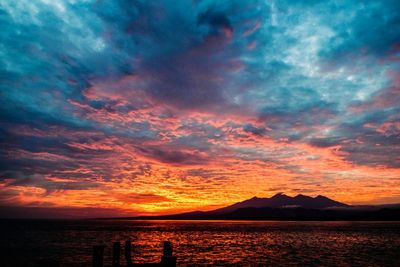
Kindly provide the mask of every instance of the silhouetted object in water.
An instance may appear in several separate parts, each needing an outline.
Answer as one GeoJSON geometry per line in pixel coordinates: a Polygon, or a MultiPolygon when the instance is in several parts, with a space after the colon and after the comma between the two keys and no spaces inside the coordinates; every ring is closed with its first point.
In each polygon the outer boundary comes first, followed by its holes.
{"type": "Polygon", "coordinates": [[[131,249],[131,241],[129,240],[128,239],[125,243],[125,258],[127,266],[132,266],[131,249]]]}
{"type": "Polygon", "coordinates": [[[93,267],[103,267],[103,262],[104,246],[98,245],[93,247],[93,267]]]}
{"type": "MultiPolygon", "coordinates": [[[[163,246],[163,254],[160,262],[152,263],[133,263],[131,253],[132,245],[130,240],[125,241],[125,258],[127,267],[137,267],[141,266],[146,267],[176,267],[176,258],[173,254],[173,250],[171,242],[167,241],[164,241],[163,246]]],[[[104,246],[93,246],[93,267],[103,267],[104,246]]],[[[120,242],[113,242],[113,248],[112,267],[120,267],[120,253],[121,249],[120,242]]],[[[53,267],[58,267],[57,265],[53,267]]]]}
{"type": "Polygon", "coordinates": [[[112,267],[120,267],[120,242],[114,242],[113,247],[113,254],[112,263],[112,267]]]}
{"type": "Polygon", "coordinates": [[[170,267],[176,266],[176,257],[173,256],[173,250],[171,242],[167,241],[164,241],[163,246],[163,255],[161,259],[161,266],[170,267]]]}
{"type": "Polygon", "coordinates": [[[171,242],[167,241],[164,241],[163,246],[163,256],[172,256],[173,252],[173,250],[171,242]]]}

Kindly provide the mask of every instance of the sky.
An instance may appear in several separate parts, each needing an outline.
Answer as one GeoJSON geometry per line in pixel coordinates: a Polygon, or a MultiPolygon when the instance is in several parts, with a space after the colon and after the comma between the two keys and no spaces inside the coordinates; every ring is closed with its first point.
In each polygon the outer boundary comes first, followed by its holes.
{"type": "Polygon", "coordinates": [[[400,203],[400,2],[396,0],[379,1],[299,0],[230,1],[190,0],[153,1],[105,0],[0,0],[0,210],[3,217],[18,212],[43,216],[122,216],[146,214],[165,214],[196,210],[210,210],[255,196],[267,197],[276,193],[322,195],[350,204],[400,203]]]}

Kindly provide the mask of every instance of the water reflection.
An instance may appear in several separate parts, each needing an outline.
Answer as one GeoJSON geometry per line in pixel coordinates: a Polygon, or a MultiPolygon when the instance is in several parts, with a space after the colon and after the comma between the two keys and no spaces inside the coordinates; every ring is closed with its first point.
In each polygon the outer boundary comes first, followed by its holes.
{"type": "Polygon", "coordinates": [[[168,240],[173,242],[175,254],[178,258],[178,266],[208,265],[219,266],[265,266],[362,266],[400,266],[400,223],[396,222],[284,222],[178,221],[23,221],[14,222],[3,221],[1,225],[1,251],[6,254],[2,257],[1,266],[34,266],[33,262],[39,258],[58,258],[66,266],[90,266],[92,245],[104,244],[106,248],[105,253],[105,262],[110,265],[112,242],[130,239],[133,243],[133,259],[137,262],[159,262],[162,251],[162,241],[168,240]],[[16,251],[23,251],[25,257],[20,257],[16,251]]]}

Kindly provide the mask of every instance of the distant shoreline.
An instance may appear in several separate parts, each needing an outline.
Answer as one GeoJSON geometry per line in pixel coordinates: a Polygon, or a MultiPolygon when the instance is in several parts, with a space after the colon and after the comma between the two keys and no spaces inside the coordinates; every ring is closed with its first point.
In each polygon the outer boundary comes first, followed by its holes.
{"type": "Polygon", "coordinates": [[[244,221],[400,221],[400,208],[384,208],[376,210],[339,209],[335,210],[323,209],[286,208],[285,208],[242,208],[226,214],[218,214],[207,212],[196,212],[179,214],[156,216],[115,217],[96,218],[102,220],[203,220],[216,221],[220,220],[229,221],[233,221],[237,220],[244,221]]]}

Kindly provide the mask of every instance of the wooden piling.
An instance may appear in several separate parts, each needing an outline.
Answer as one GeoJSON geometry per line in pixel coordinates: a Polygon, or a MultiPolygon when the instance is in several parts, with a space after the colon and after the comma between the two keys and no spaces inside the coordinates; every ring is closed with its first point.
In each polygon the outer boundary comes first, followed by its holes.
{"type": "Polygon", "coordinates": [[[125,243],[125,254],[126,266],[128,267],[132,266],[131,249],[131,241],[129,240],[128,239],[125,243]]]}
{"type": "Polygon", "coordinates": [[[163,244],[163,256],[172,256],[173,252],[172,243],[169,241],[164,241],[163,244]]]}
{"type": "Polygon", "coordinates": [[[113,245],[113,250],[112,263],[112,267],[120,267],[120,251],[121,247],[120,242],[114,242],[113,245]]]}
{"type": "Polygon", "coordinates": [[[94,246],[93,249],[93,267],[103,267],[103,262],[104,246],[94,246]]]}
{"type": "Polygon", "coordinates": [[[164,241],[163,246],[163,255],[161,259],[161,266],[164,267],[176,267],[176,258],[177,257],[173,256],[173,252],[172,243],[169,241],[164,241]]]}
{"type": "MultiPolygon", "coordinates": [[[[163,241],[163,254],[161,258],[161,262],[151,263],[133,263],[131,253],[132,247],[131,240],[126,240],[125,243],[125,249],[124,251],[126,263],[126,267],[176,267],[177,263],[177,258],[173,254],[173,250],[172,243],[168,241],[163,241]]],[[[93,246],[93,267],[103,267],[104,246],[98,246],[93,246]]],[[[112,263],[112,267],[121,267],[120,259],[121,251],[121,242],[114,242],[113,245],[112,263]]],[[[59,267],[55,265],[54,267],[59,267]]],[[[52,267],[53,265],[49,265],[52,267]]]]}

